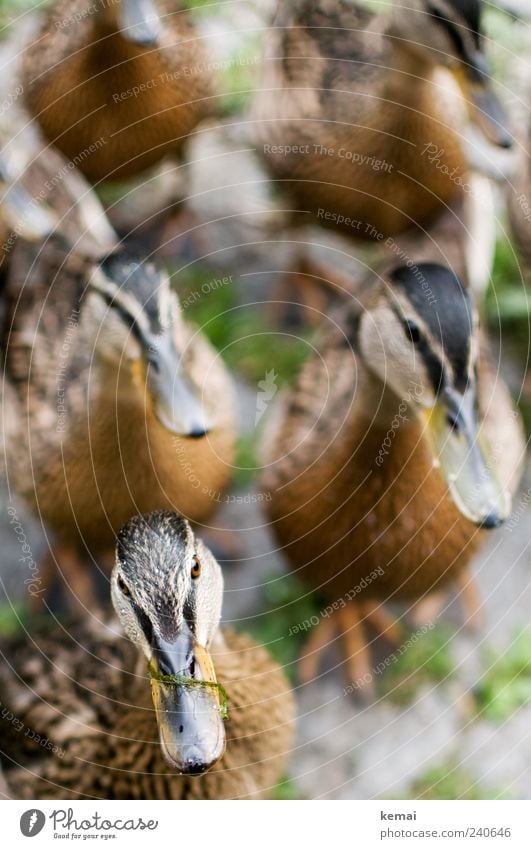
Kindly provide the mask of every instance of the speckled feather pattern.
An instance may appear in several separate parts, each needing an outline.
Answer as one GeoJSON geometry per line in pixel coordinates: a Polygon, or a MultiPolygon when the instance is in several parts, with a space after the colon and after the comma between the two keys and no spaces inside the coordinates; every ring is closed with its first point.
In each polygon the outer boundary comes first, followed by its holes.
{"type": "Polygon", "coordinates": [[[97,359],[104,342],[85,316],[84,290],[91,265],[52,249],[44,251],[27,247],[12,256],[2,343],[5,361],[4,416],[7,473],[11,485],[63,541],[78,544],[81,536],[90,549],[114,547],[115,533],[130,516],[161,508],[175,509],[194,521],[205,521],[214,511],[231,473],[230,465],[234,444],[234,409],[232,383],[219,357],[203,336],[187,323],[175,328],[186,365],[216,426],[204,440],[189,440],[175,436],[161,425],[144,393],[133,381],[126,365],[119,371],[110,370],[97,359]],[[64,390],[61,400],[64,419],[58,410],[58,387],[64,390]]]}
{"type": "Polygon", "coordinates": [[[23,724],[58,748],[55,753],[30,740],[24,730],[17,731],[9,721],[0,720],[0,745],[4,774],[13,799],[222,799],[267,797],[282,774],[292,744],[294,713],[293,699],[289,685],[279,666],[251,638],[227,631],[212,655],[219,679],[229,694],[229,719],[226,724],[227,746],[223,757],[205,776],[190,778],[177,775],[162,757],[145,664],[139,664],[136,649],[116,632],[116,626],[90,621],[65,630],[32,633],[33,651],[28,657],[28,637],[2,648],[17,674],[3,661],[0,670],[0,700],[23,724]]]}
{"type": "MultiPolygon", "coordinates": [[[[386,235],[402,233],[414,224],[430,222],[437,213],[459,196],[458,180],[446,177],[450,171],[455,177],[466,173],[465,163],[445,100],[433,79],[433,70],[415,58],[401,57],[401,67],[396,66],[392,44],[385,34],[387,16],[371,14],[351,3],[305,3],[283,4],[269,36],[264,70],[254,107],[258,151],[262,151],[270,172],[294,198],[298,209],[317,215],[320,209],[363,222],[354,232],[351,224],[342,226],[361,240],[373,238],[371,227],[386,235]],[[286,154],[264,149],[264,145],[309,145],[309,151],[286,154]],[[441,150],[441,167],[436,167],[421,152],[429,143],[441,150]],[[359,165],[339,155],[340,149],[362,159],[359,165]],[[314,145],[335,151],[334,155],[314,151],[314,145]],[[383,163],[380,169],[369,164],[372,159],[383,163]]],[[[339,226],[319,216],[319,224],[339,226]]]]}
{"type": "Polygon", "coordinates": [[[47,11],[41,31],[23,55],[22,76],[28,108],[38,121],[44,133],[69,159],[73,159],[91,181],[127,179],[154,165],[169,153],[180,155],[187,138],[201,119],[215,109],[214,78],[207,46],[195,30],[188,13],[180,5],[169,0],[156,3],[165,29],[159,45],[142,47],[126,41],[101,11],[87,15],[87,0],[60,0],[47,11]],[[135,86],[145,86],[136,96],[129,94],[135,86]],[[59,28],[56,22],[68,22],[59,28]]]}
{"type": "MultiPolygon", "coordinates": [[[[345,333],[335,330],[327,335],[317,356],[306,363],[293,389],[283,399],[265,442],[264,459],[268,466],[261,483],[273,496],[267,507],[274,532],[291,568],[307,585],[334,601],[350,591],[379,567],[383,573],[366,588],[365,595],[381,600],[414,599],[452,579],[467,564],[484,540],[484,533],[460,514],[449,497],[439,470],[435,468],[419,424],[411,411],[397,429],[390,428],[393,416],[399,412],[400,398],[380,396],[388,416],[371,418],[379,385],[348,344],[348,309],[343,310],[345,333]],[[381,466],[375,461],[391,430],[392,434],[381,466]]],[[[500,477],[513,492],[518,484],[524,450],[521,428],[505,386],[492,368],[484,350],[479,366],[479,396],[485,430],[497,457],[500,477]]]]}

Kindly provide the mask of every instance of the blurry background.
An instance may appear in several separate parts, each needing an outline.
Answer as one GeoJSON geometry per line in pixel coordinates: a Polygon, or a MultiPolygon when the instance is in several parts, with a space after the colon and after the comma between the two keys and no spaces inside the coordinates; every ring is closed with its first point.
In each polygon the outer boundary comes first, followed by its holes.
{"type": "MultiPolygon", "coordinates": [[[[378,699],[368,706],[343,693],[342,671],[331,647],[327,670],[313,685],[297,687],[295,662],[305,641],[304,623],[318,612],[317,602],[286,572],[260,512],[258,443],[277,392],[290,380],[311,350],[314,329],[279,330],[271,310],[264,305],[293,248],[270,228],[282,217],[281,202],[265,185],[246,136],[246,111],[260,66],[262,32],[273,7],[271,0],[215,2],[185,1],[197,14],[219,67],[221,90],[220,105],[227,127],[202,126],[192,140],[187,167],[181,169],[190,199],[191,234],[175,230],[168,253],[170,270],[187,316],[201,326],[236,375],[239,391],[241,433],[231,498],[221,499],[218,527],[233,529],[238,557],[225,565],[224,622],[254,633],[286,667],[296,689],[299,711],[299,735],[288,775],[276,790],[279,798],[531,798],[531,474],[527,471],[509,523],[489,537],[489,544],[477,560],[475,570],[484,601],[485,625],[479,636],[465,632],[458,601],[450,596],[436,628],[423,634],[376,678],[378,699]]],[[[530,310],[526,281],[507,234],[501,212],[495,268],[485,307],[494,349],[503,356],[502,369],[524,416],[528,434],[531,427],[530,310]]],[[[528,28],[492,11],[486,20],[494,68],[504,102],[514,113],[516,126],[526,125],[527,111],[521,99],[531,69],[528,28]]],[[[0,492],[0,634],[10,634],[27,614],[20,543],[8,521],[9,494],[3,486],[0,492]]],[[[44,5],[28,0],[0,0],[0,105],[16,93],[16,58],[44,5]]],[[[17,503],[16,508],[35,561],[44,547],[41,530],[17,503]]],[[[374,641],[375,664],[389,657],[388,645],[374,641]]],[[[9,133],[11,117],[1,114],[0,132],[9,133]]]]}

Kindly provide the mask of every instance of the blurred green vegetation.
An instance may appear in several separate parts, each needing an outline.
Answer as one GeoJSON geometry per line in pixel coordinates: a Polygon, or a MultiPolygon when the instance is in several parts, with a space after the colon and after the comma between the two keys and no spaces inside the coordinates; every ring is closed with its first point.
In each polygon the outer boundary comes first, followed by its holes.
{"type": "Polygon", "coordinates": [[[421,776],[415,780],[409,792],[405,798],[423,800],[468,800],[472,801],[494,799],[504,799],[508,798],[503,793],[481,787],[474,778],[456,765],[454,761],[451,760],[429,769],[421,776]]]}
{"type": "Polygon", "coordinates": [[[317,600],[291,573],[280,576],[276,575],[263,582],[261,607],[262,613],[250,621],[243,621],[242,627],[264,645],[275,659],[284,667],[286,673],[293,683],[296,678],[296,663],[312,625],[305,631],[299,627],[314,616],[319,617],[320,608],[317,600]]]}
{"type": "MultiPolygon", "coordinates": [[[[511,242],[506,239],[499,239],[497,246],[491,284],[486,296],[486,317],[492,336],[500,335],[504,356],[512,357],[518,370],[522,372],[522,377],[529,359],[531,350],[531,290],[525,278],[523,266],[511,242]]],[[[525,388],[519,399],[519,405],[524,421],[527,434],[531,434],[531,398],[525,388]]]]}
{"type": "Polygon", "coordinates": [[[178,290],[186,317],[201,329],[219,352],[231,370],[253,385],[264,379],[267,372],[273,370],[278,377],[277,384],[279,388],[291,382],[311,352],[309,342],[314,334],[311,329],[303,329],[295,334],[281,330],[268,313],[268,305],[264,303],[247,305],[239,302],[239,293],[244,292],[246,286],[235,277],[227,278],[222,271],[217,275],[209,269],[197,269],[183,275],[179,281],[178,290]],[[225,284],[212,284],[213,280],[230,280],[225,284]]]}
{"type": "Polygon", "coordinates": [[[8,604],[0,604],[0,638],[9,638],[21,633],[22,629],[21,621],[26,613],[26,608],[21,602],[14,605],[8,604]]]}
{"type": "MultiPolygon", "coordinates": [[[[204,268],[196,268],[183,274],[174,274],[174,284],[177,288],[185,317],[203,331],[233,373],[255,388],[273,370],[275,386],[279,389],[292,382],[312,350],[309,344],[315,332],[308,328],[295,333],[279,330],[269,313],[267,304],[241,304],[239,298],[245,287],[236,277],[204,268]]],[[[259,467],[258,452],[263,428],[257,427],[239,438],[233,483],[236,488],[250,484],[256,476],[259,467]]]]}
{"type": "Polygon", "coordinates": [[[491,285],[488,290],[486,299],[487,317],[491,326],[509,324],[528,338],[529,334],[529,319],[531,312],[531,292],[527,289],[523,275],[522,264],[510,240],[500,239],[497,243],[491,285]]]}
{"type": "Polygon", "coordinates": [[[484,665],[488,668],[475,689],[474,694],[480,717],[497,722],[503,722],[519,709],[531,704],[531,627],[519,632],[509,647],[503,651],[497,651],[488,647],[484,654],[484,665]]]}
{"type": "Polygon", "coordinates": [[[262,431],[257,427],[252,433],[241,435],[238,440],[236,458],[232,482],[235,489],[243,488],[250,485],[255,480],[259,463],[258,457],[262,431]]]}
{"type": "Polygon", "coordinates": [[[10,29],[10,24],[15,21],[18,17],[26,11],[34,9],[37,10],[42,9],[52,1],[50,0],[0,0],[0,40],[4,39],[9,37],[10,29]]]}
{"type": "MultiPolygon", "coordinates": [[[[413,701],[420,688],[426,685],[434,685],[446,680],[452,676],[455,666],[451,648],[452,638],[452,628],[441,621],[431,630],[418,634],[418,640],[408,647],[377,679],[377,686],[379,697],[386,697],[396,704],[404,705],[413,701]]],[[[410,640],[415,636],[411,633],[404,641],[410,640]]]]}
{"type": "Polygon", "coordinates": [[[278,783],[272,795],[273,800],[297,800],[302,798],[298,792],[295,783],[289,777],[283,777],[278,783]]]}

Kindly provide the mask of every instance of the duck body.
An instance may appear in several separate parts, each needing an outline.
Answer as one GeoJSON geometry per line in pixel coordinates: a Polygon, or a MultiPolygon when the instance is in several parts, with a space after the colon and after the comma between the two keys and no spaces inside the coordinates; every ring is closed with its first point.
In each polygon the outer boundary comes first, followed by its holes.
{"type": "MultiPolygon", "coordinates": [[[[284,409],[284,421],[274,440],[275,448],[267,453],[272,469],[265,475],[264,486],[273,496],[267,507],[273,529],[291,568],[310,587],[330,601],[345,598],[364,581],[369,583],[361,592],[364,597],[392,601],[415,601],[429,591],[452,581],[479,549],[487,533],[462,516],[451,500],[419,425],[404,401],[385,392],[379,412],[366,403],[371,379],[357,359],[347,351],[330,349],[323,354],[323,362],[308,365],[284,409]],[[274,457],[282,449],[288,456],[283,468],[275,469],[274,457]],[[325,407],[321,399],[327,367],[330,383],[325,407]]],[[[504,387],[496,386],[497,402],[507,406],[511,403],[504,387]]],[[[503,450],[515,450],[508,432],[503,450]]],[[[513,433],[522,444],[517,422],[513,433]]],[[[487,393],[493,389],[489,375],[487,393]]]]}
{"type": "MultiPolygon", "coordinates": [[[[443,37],[436,24],[428,24],[433,13],[421,3],[395,3],[394,16],[374,13],[346,1],[338,2],[297,0],[291,4],[281,6],[270,35],[264,62],[265,69],[254,107],[257,146],[275,179],[290,193],[299,212],[310,213],[319,225],[345,230],[356,239],[377,241],[383,237],[402,233],[415,224],[425,225],[462,194],[468,171],[458,131],[464,112],[445,81],[451,79],[446,69],[441,73],[444,45],[436,40],[443,37]],[[434,56],[423,41],[434,46],[434,56]]],[[[473,25],[464,19],[456,24],[456,30],[479,25],[479,14],[473,25]]],[[[457,12],[459,5],[447,2],[446,6],[457,12]]],[[[454,52],[448,41],[447,54],[454,52]]]]}
{"type": "MultiPolygon", "coordinates": [[[[490,520],[471,521],[452,497],[429,438],[427,424],[418,414],[418,407],[427,403],[423,392],[430,378],[417,371],[409,389],[401,392],[378,376],[357,348],[360,323],[371,297],[366,301],[346,305],[333,330],[329,331],[319,355],[308,362],[272,420],[266,439],[264,489],[273,495],[267,506],[274,532],[285,553],[290,567],[310,586],[330,601],[357,596],[378,600],[415,600],[458,577],[482,543],[490,520]]],[[[483,433],[488,436],[495,465],[505,491],[515,492],[525,452],[521,425],[506,388],[490,363],[486,345],[482,341],[477,366],[477,398],[483,433]]],[[[382,368],[392,373],[398,364],[407,362],[401,335],[393,340],[393,333],[372,327],[374,360],[379,359],[378,345],[383,345],[382,368]]],[[[434,304],[422,304],[420,312],[428,317],[430,307],[442,321],[441,289],[433,288],[434,304]]],[[[425,300],[418,282],[410,281],[418,304],[425,300]]],[[[414,368],[426,353],[421,340],[414,368]]],[[[435,369],[435,357],[425,356],[430,368],[435,369]]]]}
{"type": "Polygon", "coordinates": [[[292,740],[294,703],[285,676],[265,650],[248,637],[225,631],[212,653],[219,679],[227,691],[229,716],[225,723],[227,741],[225,753],[206,775],[189,777],[177,774],[165,760],[160,747],[145,665],[139,667],[137,652],[113,628],[113,623],[92,624],[87,621],[69,630],[72,644],[66,648],[62,633],[31,633],[39,649],[28,658],[27,639],[3,648],[18,677],[3,662],[0,674],[3,708],[13,712],[25,730],[18,734],[9,722],[0,719],[0,754],[11,799],[255,799],[269,796],[282,775],[292,740]]]}
{"type": "Polygon", "coordinates": [[[22,76],[28,108],[39,124],[46,138],[57,146],[85,175],[92,183],[128,179],[156,164],[169,153],[179,156],[183,151],[187,138],[199,122],[213,108],[209,104],[214,91],[213,75],[209,68],[208,52],[180,4],[162,2],[158,5],[163,22],[159,37],[144,45],[124,36],[119,24],[117,11],[122,1],[107,8],[92,7],[84,0],[62,0],[47,10],[41,30],[25,51],[22,66],[22,76]]]}
{"type": "MultiPolygon", "coordinates": [[[[215,511],[229,478],[234,439],[233,393],[229,375],[206,339],[178,316],[173,326],[158,338],[178,339],[180,359],[169,358],[167,380],[171,388],[178,380],[179,361],[186,372],[185,380],[200,393],[215,422],[207,437],[194,438],[178,433],[158,417],[146,382],[145,369],[141,358],[127,365],[113,354],[109,360],[99,355],[123,329],[105,304],[95,305],[87,282],[92,274],[101,276],[104,288],[119,267],[122,281],[140,273],[148,302],[159,281],[156,269],[124,254],[100,264],[64,254],[62,249],[23,246],[13,254],[6,294],[6,311],[3,340],[5,464],[10,486],[27,502],[63,543],[98,551],[113,545],[116,531],[131,514],[157,508],[176,506],[193,521],[202,522],[215,511]]],[[[125,328],[124,345],[132,330],[125,328]]],[[[157,324],[157,307],[150,317],[157,324]]]]}
{"type": "Polygon", "coordinates": [[[260,798],[271,793],[284,768],[293,737],[294,704],[291,689],[279,665],[249,637],[220,629],[223,581],[219,564],[182,516],[166,511],[132,517],[118,533],[115,562],[110,580],[112,602],[126,641],[115,620],[85,617],[70,627],[31,629],[34,652],[27,654],[27,635],[2,647],[10,661],[0,667],[0,690],[3,709],[0,721],[0,750],[7,783],[14,798],[201,799],[260,798]],[[15,734],[12,721],[15,715],[18,731],[25,727],[33,733],[15,734]]]}

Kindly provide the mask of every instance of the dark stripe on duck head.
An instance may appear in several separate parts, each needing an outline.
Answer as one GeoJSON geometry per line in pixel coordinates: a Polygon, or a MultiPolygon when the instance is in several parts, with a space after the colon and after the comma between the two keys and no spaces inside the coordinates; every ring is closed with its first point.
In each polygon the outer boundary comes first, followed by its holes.
{"type": "MultiPolygon", "coordinates": [[[[472,335],[474,324],[471,302],[468,294],[460,280],[450,269],[434,263],[422,263],[411,268],[405,266],[395,269],[390,276],[391,283],[406,296],[412,307],[415,314],[419,317],[431,336],[441,347],[453,373],[453,384],[458,389],[463,390],[468,382],[472,335]]],[[[430,341],[422,334],[416,348],[423,357],[434,384],[439,389],[444,378],[444,367],[430,345],[430,341]]],[[[405,317],[414,319],[414,315],[405,317]]]]}
{"type": "Polygon", "coordinates": [[[455,10],[457,16],[462,19],[462,23],[457,23],[446,15],[443,6],[437,2],[428,1],[427,9],[437,23],[444,27],[454,47],[456,54],[468,63],[473,58],[465,42],[466,29],[472,37],[475,49],[480,51],[481,41],[480,18],[481,8],[478,0],[446,0],[447,5],[455,10]]]}
{"type": "Polygon", "coordinates": [[[140,305],[153,334],[158,336],[163,330],[160,319],[157,292],[161,276],[160,270],[154,262],[147,261],[127,250],[121,250],[112,253],[102,260],[100,266],[106,277],[120,290],[134,298],[140,305]]]}

